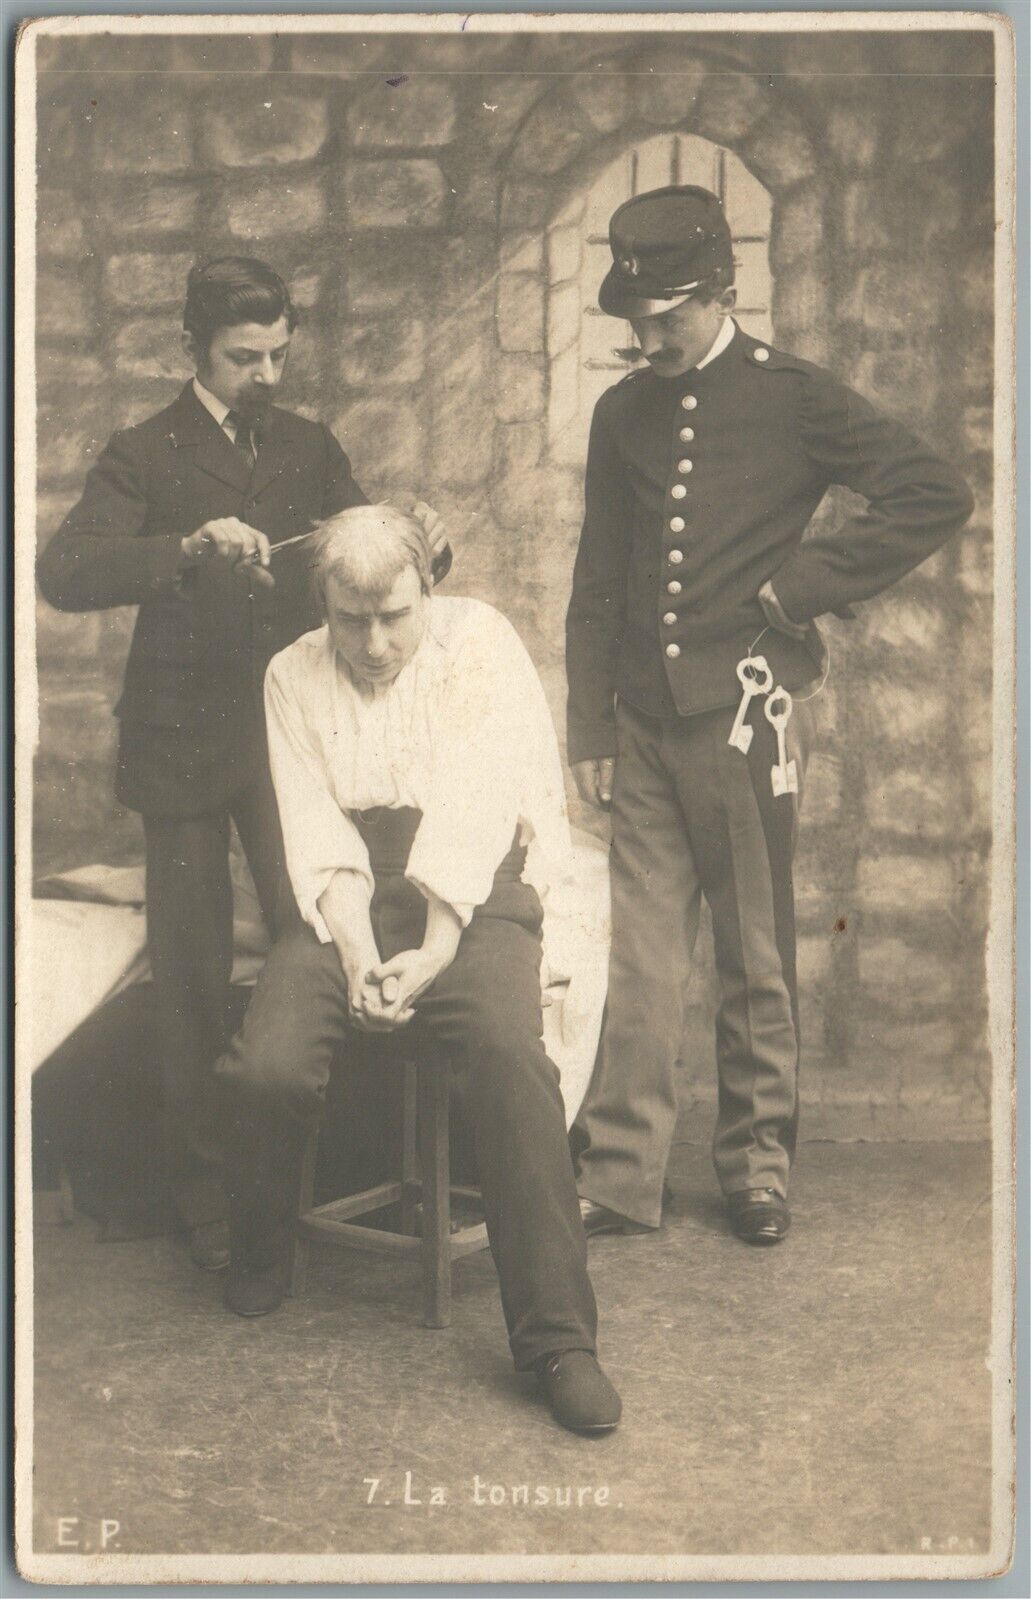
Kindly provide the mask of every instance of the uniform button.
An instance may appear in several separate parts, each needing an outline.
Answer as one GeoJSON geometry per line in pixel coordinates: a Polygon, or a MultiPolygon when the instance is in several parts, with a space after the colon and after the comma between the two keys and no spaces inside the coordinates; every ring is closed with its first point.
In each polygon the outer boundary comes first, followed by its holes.
{"type": "Polygon", "coordinates": [[[769,350],[763,347],[759,347],[754,352],[754,359],[758,362],[764,362],[768,361],[770,354],[769,350]]]}
{"type": "Polygon", "coordinates": [[[685,485],[677,483],[671,488],[671,494],[674,499],[681,499],[685,497],[687,491],[685,485]]]}
{"type": "Polygon", "coordinates": [[[681,401],[682,407],[687,410],[692,410],[696,408],[698,403],[697,398],[692,395],[685,395],[681,401]]]}
{"type": "Polygon", "coordinates": [[[683,560],[683,552],[678,549],[673,549],[669,551],[668,560],[670,564],[679,565],[683,560]]]}
{"type": "Polygon", "coordinates": [[[691,427],[686,427],[680,430],[679,435],[680,440],[684,442],[691,442],[695,436],[695,432],[691,427]]]}
{"type": "Polygon", "coordinates": [[[684,459],[678,462],[678,471],[682,474],[686,474],[693,470],[693,461],[686,459],[684,459]]]}
{"type": "Polygon", "coordinates": [[[674,516],[670,521],[669,526],[671,531],[675,533],[679,533],[683,531],[685,527],[685,522],[683,518],[679,516],[674,516]]]}
{"type": "Polygon", "coordinates": [[[662,621],[665,626],[674,626],[677,620],[676,612],[668,612],[663,615],[662,621]]]}
{"type": "Polygon", "coordinates": [[[671,580],[667,586],[667,592],[673,595],[679,595],[682,591],[682,584],[676,580],[671,580]]]}
{"type": "Polygon", "coordinates": [[[665,647],[665,653],[668,658],[675,659],[679,657],[681,652],[679,646],[673,642],[665,647]]]}

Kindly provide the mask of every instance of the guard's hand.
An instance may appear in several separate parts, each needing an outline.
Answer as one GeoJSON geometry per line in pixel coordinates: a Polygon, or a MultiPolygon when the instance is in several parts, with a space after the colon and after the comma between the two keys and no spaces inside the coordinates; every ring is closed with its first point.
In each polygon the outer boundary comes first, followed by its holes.
{"type": "Polygon", "coordinates": [[[420,522],[430,550],[431,563],[435,563],[445,550],[449,542],[445,524],[441,516],[425,502],[417,500],[412,509],[412,515],[420,522]]]}
{"type": "Polygon", "coordinates": [[[596,808],[607,810],[611,807],[615,762],[614,756],[571,763],[571,768],[579,795],[587,803],[596,808]]]}
{"type": "Polygon", "coordinates": [[[195,565],[210,561],[220,561],[242,577],[251,577],[260,586],[271,587],[275,583],[269,570],[270,544],[266,535],[234,517],[212,519],[180,542],[187,565],[195,565]]]}

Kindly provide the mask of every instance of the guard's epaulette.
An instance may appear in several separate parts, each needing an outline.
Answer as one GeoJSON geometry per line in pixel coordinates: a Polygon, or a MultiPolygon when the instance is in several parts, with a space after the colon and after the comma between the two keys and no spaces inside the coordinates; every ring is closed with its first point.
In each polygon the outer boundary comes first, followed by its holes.
{"type": "Polygon", "coordinates": [[[745,351],[745,356],[750,366],[767,371],[777,371],[792,370],[812,374],[821,370],[812,363],[799,356],[778,349],[773,346],[758,341],[745,351]]]}

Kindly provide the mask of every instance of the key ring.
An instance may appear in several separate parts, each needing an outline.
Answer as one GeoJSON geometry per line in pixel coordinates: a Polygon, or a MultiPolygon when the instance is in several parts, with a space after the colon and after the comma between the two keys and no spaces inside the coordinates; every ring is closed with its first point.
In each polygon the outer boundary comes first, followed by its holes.
{"type": "Polygon", "coordinates": [[[736,666],[736,674],[743,689],[750,687],[754,696],[768,693],[773,684],[773,674],[764,656],[752,656],[751,652],[736,666]]]}
{"type": "Polygon", "coordinates": [[[794,702],[789,692],[782,687],[778,687],[766,700],[764,710],[767,718],[773,726],[787,722],[792,712],[794,702]],[[783,710],[775,708],[779,702],[783,702],[783,710]]]}

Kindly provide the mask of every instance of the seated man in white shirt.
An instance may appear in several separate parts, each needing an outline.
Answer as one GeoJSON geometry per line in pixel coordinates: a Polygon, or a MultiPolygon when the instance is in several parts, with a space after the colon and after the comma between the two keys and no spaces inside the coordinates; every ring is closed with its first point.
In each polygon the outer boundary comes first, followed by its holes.
{"type": "Polygon", "coordinates": [[[302,1143],[321,1112],[332,1062],[345,1052],[351,1029],[382,1034],[410,1026],[445,1047],[453,1065],[455,1093],[474,1139],[488,1231],[516,1368],[538,1371],[556,1419],[577,1431],[605,1431],[618,1423],[621,1402],[595,1358],[596,1311],[556,1069],[543,1049],[540,980],[542,906],[537,891],[523,876],[529,840],[542,860],[563,869],[569,842],[554,729],[536,672],[511,625],[491,607],[471,599],[431,595],[428,545],[418,522],[388,507],[360,507],[327,521],[315,555],[315,574],[328,622],[273,658],[266,679],[267,734],[288,866],[301,921],[275,944],[240,1032],[218,1069],[224,1090],[232,1258],[226,1302],[241,1315],[261,1315],[283,1300],[302,1143]]]}

